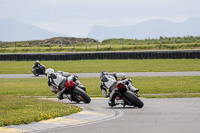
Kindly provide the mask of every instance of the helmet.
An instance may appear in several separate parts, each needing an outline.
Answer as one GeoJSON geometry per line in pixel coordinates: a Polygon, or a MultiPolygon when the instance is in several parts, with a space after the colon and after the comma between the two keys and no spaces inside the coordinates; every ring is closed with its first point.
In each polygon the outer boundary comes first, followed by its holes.
{"type": "Polygon", "coordinates": [[[50,76],[51,73],[54,73],[54,70],[52,68],[48,68],[45,72],[46,76],[50,76]]]}
{"type": "Polygon", "coordinates": [[[36,62],[37,64],[40,63],[38,59],[36,62]]]}
{"type": "Polygon", "coordinates": [[[100,75],[100,79],[101,78],[105,75],[108,75],[108,72],[104,71],[102,71],[100,75]]]}
{"type": "Polygon", "coordinates": [[[115,75],[119,78],[122,78],[122,80],[126,79],[126,77],[124,73],[118,73],[115,75]]]}

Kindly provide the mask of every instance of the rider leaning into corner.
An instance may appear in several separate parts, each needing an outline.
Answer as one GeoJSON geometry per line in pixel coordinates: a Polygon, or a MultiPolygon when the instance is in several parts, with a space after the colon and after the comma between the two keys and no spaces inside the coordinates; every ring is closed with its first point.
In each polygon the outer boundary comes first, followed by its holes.
{"type": "Polygon", "coordinates": [[[40,64],[39,60],[37,60],[34,65],[33,68],[36,68],[42,65],[43,64],[40,64]]]}
{"type": "Polygon", "coordinates": [[[114,103],[117,94],[117,90],[116,86],[118,78],[121,78],[122,81],[125,82],[125,83],[128,87],[130,91],[135,92],[137,95],[137,92],[140,90],[136,88],[132,85],[132,80],[130,79],[126,79],[125,75],[123,74],[125,73],[121,73],[109,74],[108,72],[104,71],[102,71],[100,75],[100,77],[101,81],[102,81],[100,86],[102,93],[103,96],[107,98],[108,96],[109,98],[109,103],[108,101],[109,106],[114,106],[116,105],[115,102],[114,103]],[[109,92],[109,94],[107,94],[107,88],[109,92]]]}
{"type": "Polygon", "coordinates": [[[60,100],[65,98],[69,98],[69,99],[71,98],[70,94],[65,95],[64,92],[65,94],[66,88],[65,90],[66,84],[66,82],[70,80],[72,80],[76,83],[77,83],[78,86],[85,91],[86,91],[85,87],[81,84],[76,75],[71,75],[70,73],[66,72],[59,71],[55,72],[54,71],[52,68],[48,68],[45,72],[46,75],[48,79],[48,84],[52,92],[57,93],[58,100],[59,98],[60,100]]]}

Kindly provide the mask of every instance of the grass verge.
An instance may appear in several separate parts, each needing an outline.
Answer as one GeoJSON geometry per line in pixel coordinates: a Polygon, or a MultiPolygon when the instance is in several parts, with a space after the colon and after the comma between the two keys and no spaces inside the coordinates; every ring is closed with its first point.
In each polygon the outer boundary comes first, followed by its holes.
{"type": "MultiPolygon", "coordinates": [[[[176,94],[183,93],[200,93],[200,77],[198,76],[187,76],[183,77],[130,77],[133,81],[133,83],[135,87],[140,89],[140,94],[155,94],[178,93],[176,94]]],[[[50,91],[50,89],[47,84],[47,79],[1,79],[0,82],[1,86],[0,90],[0,94],[5,95],[28,96],[55,96],[55,94],[50,91]]],[[[101,82],[99,78],[80,78],[81,83],[85,86],[89,95],[90,96],[95,97],[102,96],[100,89],[100,84],[101,82]]]]}
{"type": "MultiPolygon", "coordinates": [[[[21,97],[22,96],[55,96],[55,94],[51,92],[47,84],[47,79],[1,79],[0,82],[1,86],[0,91],[0,126],[4,126],[14,124],[22,124],[29,123],[33,121],[38,121],[56,117],[62,116],[81,111],[81,109],[72,105],[61,103],[55,103],[55,102],[39,100],[35,98],[21,97]]],[[[189,77],[132,77],[133,83],[135,87],[140,89],[139,95],[143,97],[150,98],[170,98],[193,97],[200,97],[200,77],[196,76],[192,77],[188,76],[189,77]],[[156,94],[158,95],[151,95],[156,94]]],[[[99,78],[81,78],[80,81],[87,89],[89,96],[94,97],[102,97],[101,91],[99,86],[101,82],[99,78]]]]}
{"type": "Polygon", "coordinates": [[[117,43],[115,43],[111,45],[110,42],[107,42],[107,44],[103,43],[99,43],[98,45],[95,43],[87,45],[87,49],[85,44],[80,44],[75,46],[75,47],[72,45],[67,46],[63,45],[63,47],[54,44],[50,46],[49,44],[43,44],[38,47],[38,45],[36,46],[31,46],[27,47],[27,44],[22,45],[18,44],[16,48],[15,47],[14,45],[1,45],[0,49],[0,53],[33,53],[52,52],[89,52],[108,51],[134,51],[161,50],[185,50],[190,49],[188,50],[194,49],[198,49],[200,48],[200,44],[198,43],[189,43],[191,44],[185,43],[176,43],[175,45],[171,43],[169,44],[164,44],[160,45],[158,40],[157,44],[147,44],[149,43],[148,41],[144,43],[136,43],[139,45],[135,45],[133,42],[125,43],[125,45],[117,43]]]}
{"type": "Polygon", "coordinates": [[[26,124],[30,123],[34,121],[39,121],[67,115],[81,111],[81,109],[75,106],[67,104],[61,103],[56,103],[51,101],[47,101],[41,100],[34,98],[22,97],[16,96],[0,95],[0,107],[1,105],[0,112],[0,127],[11,125],[26,124]]]}
{"type": "MultiPolygon", "coordinates": [[[[68,61],[41,61],[42,64],[46,66],[46,68],[52,68],[56,71],[60,70],[65,71],[72,73],[99,73],[104,70],[108,71],[109,72],[159,72],[180,71],[200,71],[200,63],[199,59],[155,59],[135,60],[129,59],[127,60],[90,60],[68,61]]],[[[31,74],[31,67],[36,62],[34,61],[0,61],[0,74],[31,74]]]]}

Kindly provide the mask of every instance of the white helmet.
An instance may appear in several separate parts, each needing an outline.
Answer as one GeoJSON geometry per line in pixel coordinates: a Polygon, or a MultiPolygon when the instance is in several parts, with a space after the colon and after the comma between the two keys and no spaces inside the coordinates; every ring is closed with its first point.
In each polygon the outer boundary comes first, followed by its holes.
{"type": "Polygon", "coordinates": [[[118,73],[115,75],[119,78],[126,79],[126,77],[124,73],[118,73]]]}
{"type": "Polygon", "coordinates": [[[54,73],[54,70],[52,68],[48,68],[45,72],[46,76],[50,76],[51,73],[54,73]]]}

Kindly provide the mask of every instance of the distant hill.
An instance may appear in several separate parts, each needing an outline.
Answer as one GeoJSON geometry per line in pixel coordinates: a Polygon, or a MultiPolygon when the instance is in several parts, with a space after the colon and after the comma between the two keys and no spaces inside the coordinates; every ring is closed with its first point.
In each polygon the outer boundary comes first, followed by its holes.
{"type": "Polygon", "coordinates": [[[7,19],[5,20],[0,20],[0,41],[18,41],[33,40],[37,40],[49,38],[54,37],[61,36],[65,36],[62,34],[51,32],[48,31],[32,25],[26,24],[22,22],[15,20],[11,19],[7,19]]]}
{"type": "Polygon", "coordinates": [[[131,26],[115,27],[95,26],[94,26],[88,34],[87,37],[98,39],[101,41],[105,39],[114,38],[128,38],[132,39],[139,38],[137,39],[154,38],[159,38],[160,36],[167,37],[174,37],[172,36],[179,37],[177,36],[181,37],[190,35],[195,36],[200,36],[200,17],[192,17],[181,23],[174,23],[170,21],[165,20],[161,20],[155,19],[157,20],[151,20],[145,21],[141,23],[131,26]]]}

